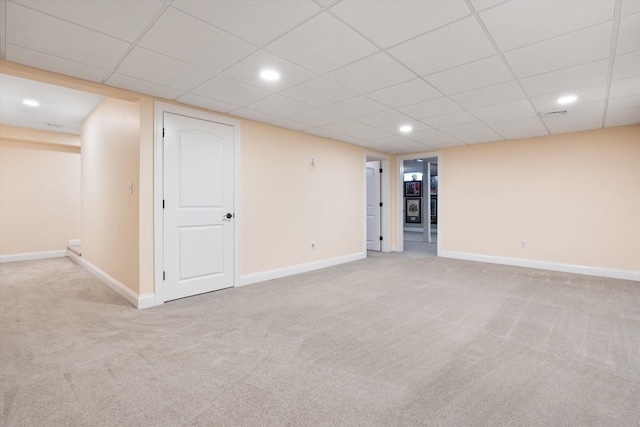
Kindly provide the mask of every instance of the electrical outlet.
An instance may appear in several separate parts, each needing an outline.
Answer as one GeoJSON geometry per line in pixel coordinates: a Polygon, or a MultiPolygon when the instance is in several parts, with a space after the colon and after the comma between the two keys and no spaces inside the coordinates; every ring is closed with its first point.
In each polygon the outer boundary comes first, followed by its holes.
{"type": "Polygon", "coordinates": [[[313,250],[317,249],[317,245],[315,241],[313,241],[312,240],[310,249],[313,250]]]}
{"type": "Polygon", "coordinates": [[[521,248],[525,248],[527,247],[526,240],[522,240],[520,241],[521,245],[521,248]]]}

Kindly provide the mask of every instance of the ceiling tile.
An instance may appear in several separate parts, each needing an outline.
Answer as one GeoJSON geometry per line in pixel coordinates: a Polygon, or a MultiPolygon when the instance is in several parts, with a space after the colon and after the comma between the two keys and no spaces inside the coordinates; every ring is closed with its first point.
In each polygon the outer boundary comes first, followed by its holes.
{"type": "Polygon", "coordinates": [[[279,119],[277,116],[270,114],[249,109],[250,108],[240,108],[236,110],[234,110],[229,114],[239,117],[260,122],[268,123],[279,119]]]}
{"type": "Polygon", "coordinates": [[[221,71],[243,58],[255,50],[254,46],[235,37],[225,33],[175,9],[169,8],[156,22],[137,45],[193,65],[217,72],[221,71]],[[215,52],[215,54],[202,54],[205,52],[215,52]],[[181,31],[174,31],[179,27],[181,31]]]}
{"type": "Polygon", "coordinates": [[[6,21],[6,39],[7,43],[51,55],[78,62],[102,69],[112,69],[121,57],[129,47],[129,43],[105,35],[20,6],[14,3],[8,2],[6,6],[7,15],[12,17],[6,21]]]}
{"type": "Polygon", "coordinates": [[[608,103],[607,111],[610,113],[611,112],[636,109],[640,108],[640,95],[632,95],[632,96],[610,99],[608,103]]]}
{"type": "Polygon", "coordinates": [[[640,124],[640,107],[639,109],[618,111],[609,112],[606,117],[605,126],[607,127],[640,124]]]}
{"type": "Polygon", "coordinates": [[[359,96],[343,101],[324,107],[324,109],[340,115],[347,119],[351,119],[389,109],[385,106],[364,96],[359,96]]]}
{"type": "Polygon", "coordinates": [[[495,129],[502,137],[508,140],[522,139],[526,138],[530,138],[549,135],[549,133],[545,127],[542,123],[539,123],[535,125],[523,126],[518,126],[506,128],[495,129]]]}
{"type": "Polygon", "coordinates": [[[476,144],[481,143],[494,142],[504,140],[502,136],[495,132],[490,130],[487,131],[476,132],[469,134],[461,135],[457,138],[467,144],[476,144]]]}
{"type": "Polygon", "coordinates": [[[115,71],[118,73],[164,86],[187,91],[197,86],[212,76],[211,72],[179,61],[136,46],[115,71]]]}
{"type": "Polygon", "coordinates": [[[627,79],[618,80],[611,83],[609,97],[612,98],[624,97],[634,95],[640,94],[640,77],[635,77],[627,79]]]}
{"type": "Polygon", "coordinates": [[[360,0],[342,1],[330,10],[381,47],[385,48],[449,23],[471,13],[462,0],[454,0],[429,2],[409,0],[380,1],[360,0]]]}
{"type": "Polygon", "coordinates": [[[341,68],[326,75],[330,79],[348,88],[356,91],[362,94],[400,83],[415,78],[415,74],[404,67],[384,53],[379,53],[354,63],[341,68]]]}
{"type": "Polygon", "coordinates": [[[632,52],[640,50],[640,13],[621,18],[620,24],[616,49],[616,54],[618,55],[632,52]]]}
{"type": "Polygon", "coordinates": [[[375,52],[377,48],[359,35],[334,18],[326,14],[320,14],[267,46],[268,50],[316,73],[325,73],[360,59],[375,52]]]}
{"type": "Polygon", "coordinates": [[[124,75],[116,73],[113,73],[107,80],[105,83],[111,86],[122,88],[145,94],[167,99],[173,99],[181,95],[183,91],[153,83],[147,81],[124,75]]]}
{"type": "Polygon", "coordinates": [[[521,78],[569,67],[606,58],[610,55],[612,22],[609,22],[571,33],[505,53],[506,58],[516,75],[521,78]],[[588,46],[588,49],[577,49],[576,46],[588,46]]]}
{"type": "Polygon", "coordinates": [[[269,95],[269,92],[220,75],[218,75],[191,91],[191,93],[233,105],[243,106],[256,101],[269,95]]]}
{"type": "Polygon", "coordinates": [[[491,7],[493,7],[501,3],[503,3],[508,0],[470,0],[472,4],[476,11],[481,11],[491,7]]]}
{"type": "Polygon", "coordinates": [[[365,123],[378,128],[383,127],[396,125],[397,126],[404,124],[410,123],[413,119],[395,110],[388,110],[384,111],[361,117],[360,116],[357,120],[363,123],[365,123]]]}
{"type": "Polygon", "coordinates": [[[588,1],[580,0],[564,0],[560,1],[511,1],[479,14],[497,44],[504,52],[520,47],[551,38],[613,19],[615,0],[588,1]]]}
{"type": "Polygon", "coordinates": [[[640,1],[636,0],[624,0],[623,2],[622,0],[621,11],[621,16],[624,16],[635,13],[640,12],[640,1]]]}
{"type": "Polygon", "coordinates": [[[350,134],[355,132],[367,130],[371,128],[370,126],[355,120],[348,120],[323,126],[323,127],[334,132],[342,134],[350,134]]]}
{"type": "Polygon", "coordinates": [[[614,65],[612,77],[612,80],[620,80],[640,76],[640,52],[636,52],[617,56],[614,59],[614,65]]]}
{"type": "Polygon", "coordinates": [[[525,95],[515,81],[504,83],[466,92],[454,95],[451,98],[465,108],[470,109],[499,104],[524,99],[525,95]]]}
{"type": "Polygon", "coordinates": [[[369,140],[377,138],[388,137],[394,135],[390,132],[386,131],[372,127],[371,128],[364,130],[357,131],[350,134],[353,137],[358,138],[364,140],[369,140]]]}
{"type": "Polygon", "coordinates": [[[474,17],[468,18],[401,44],[388,50],[388,53],[398,59],[421,76],[427,75],[496,54],[494,47],[478,24],[474,17]]]}
{"type": "Polygon", "coordinates": [[[300,24],[318,12],[320,8],[311,1],[303,0],[292,1],[288,0],[245,0],[241,1],[229,0],[204,1],[199,0],[174,0],[172,6],[190,14],[195,17],[218,27],[259,46],[263,46],[300,24]]]}
{"type": "Polygon", "coordinates": [[[610,60],[608,59],[602,60],[563,69],[526,78],[520,80],[523,87],[529,96],[536,96],[588,86],[607,82],[610,60]]]}
{"type": "Polygon", "coordinates": [[[116,6],[112,0],[57,0],[53,1],[31,0],[20,0],[20,4],[62,19],[132,43],[142,32],[163,6],[163,2],[158,0],[119,1],[116,6]]]}
{"type": "Polygon", "coordinates": [[[289,119],[297,122],[307,124],[311,127],[321,127],[330,124],[338,122],[343,120],[343,117],[333,113],[323,110],[318,109],[294,115],[289,117],[289,119]]]}
{"type": "Polygon", "coordinates": [[[463,135],[469,134],[477,132],[482,132],[491,131],[488,127],[481,122],[476,120],[476,121],[459,124],[452,126],[443,126],[440,130],[452,136],[463,135]]]}
{"type": "Polygon", "coordinates": [[[283,91],[282,95],[308,104],[317,107],[321,107],[354,97],[358,95],[357,93],[322,77],[321,77],[302,83],[292,88],[283,91]]]}
{"type": "Polygon", "coordinates": [[[498,55],[488,58],[435,74],[429,76],[425,78],[428,82],[441,91],[448,95],[459,93],[505,82],[513,79],[512,75],[502,61],[498,55]]]}
{"type": "Polygon", "coordinates": [[[378,144],[401,150],[404,152],[419,152],[432,149],[432,147],[419,143],[415,141],[400,137],[394,137],[390,138],[384,138],[371,140],[374,144],[378,144]]]}
{"type": "Polygon", "coordinates": [[[101,69],[62,58],[27,49],[10,44],[6,44],[6,60],[30,66],[95,82],[100,82],[107,74],[106,70],[101,69]]]}
{"type": "Polygon", "coordinates": [[[428,128],[426,129],[422,129],[414,132],[408,137],[411,139],[421,143],[427,145],[437,148],[464,145],[461,141],[453,137],[440,132],[433,129],[428,128]]]}
{"type": "Polygon", "coordinates": [[[482,120],[492,119],[528,113],[534,113],[535,111],[527,99],[518,100],[495,105],[469,110],[469,112],[479,119],[482,120]]]}
{"type": "Polygon", "coordinates": [[[437,98],[442,97],[442,94],[421,79],[416,79],[366,94],[367,96],[376,100],[389,107],[394,108],[417,103],[437,98]]]}
{"type": "Polygon", "coordinates": [[[281,127],[298,131],[300,131],[308,129],[312,127],[307,124],[302,123],[287,119],[280,119],[282,120],[277,120],[270,123],[273,125],[279,126],[281,127]]]}
{"type": "Polygon", "coordinates": [[[582,105],[604,100],[606,95],[606,85],[604,84],[575,89],[569,91],[535,97],[531,98],[532,103],[538,112],[562,110],[572,111],[578,108],[582,105]],[[558,98],[565,95],[576,95],[578,98],[575,104],[567,105],[561,105],[557,103],[558,98]]]}
{"type": "Polygon", "coordinates": [[[311,110],[312,107],[294,100],[278,95],[273,95],[248,105],[247,108],[260,112],[276,116],[279,118],[283,118],[311,110]]]}
{"type": "Polygon", "coordinates": [[[433,127],[437,128],[476,121],[477,119],[465,111],[459,111],[453,113],[422,119],[423,122],[433,127]]]}
{"type": "Polygon", "coordinates": [[[331,131],[321,128],[316,128],[312,129],[309,129],[304,131],[305,133],[317,136],[334,139],[339,139],[340,135],[331,131]]]}
{"type": "Polygon", "coordinates": [[[207,109],[214,111],[223,113],[227,113],[238,108],[238,106],[231,104],[212,99],[189,93],[175,99],[178,101],[186,104],[195,106],[207,109]]]}
{"type": "Polygon", "coordinates": [[[245,83],[268,90],[272,92],[277,92],[289,88],[316,77],[315,74],[301,67],[267,52],[262,50],[252,54],[226,70],[222,74],[226,76],[245,83]],[[282,77],[276,81],[266,81],[259,76],[260,72],[265,69],[278,71],[282,77]]]}
{"type": "Polygon", "coordinates": [[[535,112],[529,112],[527,113],[505,117],[489,119],[484,120],[483,123],[489,127],[497,131],[501,129],[504,129],[512,127],[532,127],[541,124],[540,119],[535,112]]]}
{"type": "Polygon", "coordinates": [[[573,132],[596,129],[602,128],[602,111],[599,115],[586,116],[570,119],[563,121],[559,121],[547,122],[547,127],[551,134],[555,134],[573,132]]]}
{"type": "Polygon", "coordinates": [[[409,116],[419,120],[462,110],[459,106],[448,98],[440,98],[434,100],[423,102],[408,106],[398,108],[398,110],[409,116]]]}

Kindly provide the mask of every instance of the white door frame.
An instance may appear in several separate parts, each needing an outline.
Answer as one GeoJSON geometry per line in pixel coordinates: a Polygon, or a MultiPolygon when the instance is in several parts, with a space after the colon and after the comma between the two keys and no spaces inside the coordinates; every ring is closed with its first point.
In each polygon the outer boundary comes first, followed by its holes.
{"type": "Polygon", "coordinates": [[[366,255],[367,251],[367,237],[366,228],[367,206],[366,193],[367,189],[366,184],[367,179],[366,174],[366,161],[380,161],[382,171],[381,178],[381,201],[383,204],[381,211],[381,234],[383,238],[381,245],[381,252],[391,252],[390,225],[390,215],[391,211],[390,196],[390,156],[385,155],[378,153],[366,151],[365,154],[363,164],[364,186],[362,191],[363,197],[363,250],[366,255]]]}
{"type": "MultiPolygon", "coordinates": [[[[438,202],[436,206],[437,212],[440,210],[441,202],[441,180],[440,176],[442,171],[442,156],[440,151],[429,151],[407,155],[397,156],[397,169],[398,173],[397,180],[397,187],[396,222],[397,230],[396,245],[395,250],[402,253],[404,249],[404,187],[404,160],[413,160],[427,158],[438,158],[438,202]]],[[[437,256],[441,256],[442,228],[438,223],[437,256]]],[[[423,176],[423,189],[430,189],[429,181],[426,181],[423,176]],[[425,187],[425,182],[427,183],[425,187]]],[[[439,214],[438,219],[439,222],[439,214]]]]}
{"type": "Polygon", "coordinates": [[[154,293],[156,306],[164,304],[164,282],[163,278],[164,264],[164,226],[163,203],[164,181],[163,156],[163,118],[165,112],[228,125],[234,126],[234,202],[234,266],[233,271],[234,277],[233,286],[238,286],[240,275],[240,233],[241,227],[240,184],[240,121],[231,118],[158,101],[154,101],[154,108],[154,279],[155,289],[154,293]]]}

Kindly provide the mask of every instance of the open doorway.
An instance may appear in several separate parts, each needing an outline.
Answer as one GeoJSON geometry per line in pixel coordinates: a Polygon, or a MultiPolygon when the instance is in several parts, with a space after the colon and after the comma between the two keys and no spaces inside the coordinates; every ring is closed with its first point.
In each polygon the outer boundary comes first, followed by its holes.
{"type": "Polygon", "coordinates": [[[397,241],[396,250],[402,252],[409,252],[423,256],[439,256],[442,237],[440,224],[439,207],[441,198],[439,177],[441,169],[440,152],[429,152],[402,156],[398,156],[397,219],[397,241]]]}
{"type": "Polygon", "coordinates": [[[364,194],[365,216],[364,243],[366,251],[374,251],[391,252],[390,237],[390,214],[391,210],[390,201],[390,157],[376,153],[365,153],[365,185],[364,194]]]}

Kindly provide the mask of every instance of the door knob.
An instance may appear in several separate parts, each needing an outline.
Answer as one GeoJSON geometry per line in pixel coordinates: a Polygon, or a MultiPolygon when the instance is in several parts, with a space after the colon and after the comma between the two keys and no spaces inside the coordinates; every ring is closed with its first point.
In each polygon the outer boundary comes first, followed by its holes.
{"type": "Polygon", "coordinates": [[[228,213],[224,216],[228,219],[231,219],[233,216],[233,214],[229,213],[228,213]]]}

